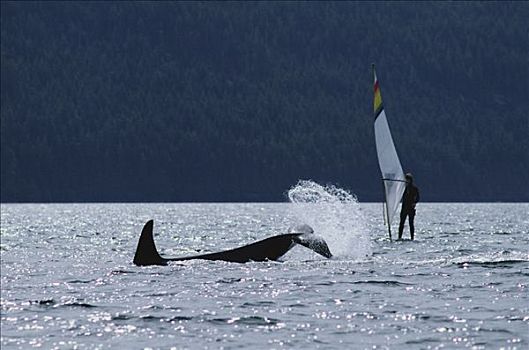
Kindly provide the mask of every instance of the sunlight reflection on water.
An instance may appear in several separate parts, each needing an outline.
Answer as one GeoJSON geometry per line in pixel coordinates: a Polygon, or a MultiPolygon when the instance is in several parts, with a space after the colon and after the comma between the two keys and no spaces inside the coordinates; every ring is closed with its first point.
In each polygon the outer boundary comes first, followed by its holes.
{"type": "Polygon", "coordinates": [[[417,240],[389,243],[380,215],[380,204],[360,204],[352,201],[328,203],[315,211],[303,203],[253,204],[1,204],[1,298],[2,348],[96,348],[106,346],[117,348],[196,348],[243,347],[263,349],[286,347],[337,348],[407,348],[474,347],[523,349],[528,347],[529,307],[528,287],[529,267],[529,230],[525,214],[529,211],[529,204],[420,204],[417,209],[417,240]],[[225,249],[283,232],[296,223],[307,222],[328,239],[331,250],[344,251],[328,261],[302,247],[296,247],[279,262],[238,264],[206,261],[175,262],[163,267],[135,267],[131,262],[142,225],[150,218],[155,218],[155,239],[161,253],[173,256],[225,249]],[[491,213],[503,212],[500,224],[491,213]]]}

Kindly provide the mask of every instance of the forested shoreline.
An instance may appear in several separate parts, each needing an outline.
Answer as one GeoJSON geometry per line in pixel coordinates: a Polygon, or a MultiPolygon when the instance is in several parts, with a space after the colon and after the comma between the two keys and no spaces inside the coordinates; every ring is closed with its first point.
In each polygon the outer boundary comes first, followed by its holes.
{"type": "Polygon", "coordinates": [[[404,169],[414,173],[423,201],[529,201],[529,81],[528,2],[111,2],[1,2],[1,202],[285,201],[285,192],[301,178],[336,185],[355,193],[361,201],[380,201],[382,192],[373,134],[371,62],[376,63],[385,108],[404,169]]]}

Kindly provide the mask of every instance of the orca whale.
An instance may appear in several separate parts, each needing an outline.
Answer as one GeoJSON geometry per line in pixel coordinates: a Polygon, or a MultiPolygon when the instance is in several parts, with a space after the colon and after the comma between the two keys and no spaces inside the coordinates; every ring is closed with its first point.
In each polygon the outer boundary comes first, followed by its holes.
{"type": "Polygon", "coordinates": [[[181,261],[198,259],[211,260],[218,260],[230,262],[243,263],[252,261],[259,262],[270,260],[274,261],[282,256],[297,244],[304,246],[327,258],[331,258],[332,255],[325,241],[320,237],[314,234],[312,229],[307,225],[299,226],[296,231],[306,231],[304,232],[292,232],[271,237],[240,247],[219,252],[199,255],[173,258],[165,258],[160,256],[156,248],[153,237],[153,220],[149,220],[144,226],[140,236],[133,262],[136,266],[165,265],[170,261],[181,261]]]}

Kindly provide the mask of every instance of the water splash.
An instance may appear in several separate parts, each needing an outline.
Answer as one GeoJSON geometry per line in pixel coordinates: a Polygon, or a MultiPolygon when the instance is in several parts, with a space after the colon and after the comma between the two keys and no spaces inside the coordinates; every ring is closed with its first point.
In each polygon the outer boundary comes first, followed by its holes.
{"type": "Polygon", "coordinates": [[[323,186],[308,180],[300,180],[297,185],[288,190],[288,197],[293,206],[294,216],[300,221],[313,227],[315,232],[325,238],[333,255],[351,257],[355,259],[361,259],[371,255],[371,248],[366,221],[361,212],[356,196],[343,189],[333,186],[323,186]]]}

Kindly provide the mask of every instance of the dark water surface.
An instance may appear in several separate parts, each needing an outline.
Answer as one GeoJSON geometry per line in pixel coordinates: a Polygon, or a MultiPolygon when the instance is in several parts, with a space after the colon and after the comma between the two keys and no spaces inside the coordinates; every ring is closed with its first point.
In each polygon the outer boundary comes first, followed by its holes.
{"type": "Polygon", "coordinates": [[[505,349],[529,349],[529,204],[436,204],[422,203],[418,205],[416,241],[389,242],[381,216],[381,204],[342,203],[303,204],[1,204],[1,349],[30,348],[59,349],[126,348],[130,349],[155,348],[239,348],[434,349],[442,348],[505,349]],[[155,239],[160,252],[168,257],[226,249],[284,232],[293,224],[307,222],[326,239],[335,257],[329,261],[301,247],[296,247],[279,262],[241,264],[205,261],[175,263],[165,267],[136,267],[131,263],[142,226],[150,218],[155,220],[155,239]]]}

